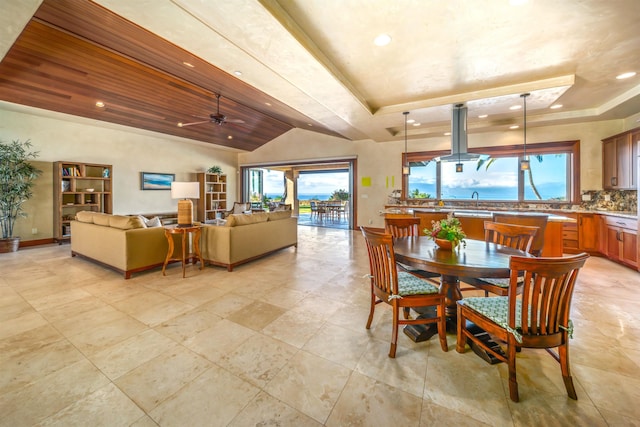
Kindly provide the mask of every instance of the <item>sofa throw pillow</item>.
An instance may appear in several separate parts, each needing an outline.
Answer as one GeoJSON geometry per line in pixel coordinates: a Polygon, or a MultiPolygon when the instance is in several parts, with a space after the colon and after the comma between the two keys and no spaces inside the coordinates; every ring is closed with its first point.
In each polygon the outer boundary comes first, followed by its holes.
{"type": "Polygon", "coordinates": [[[162,226],[162,224],[159,217],[156,216],[144,222],[147,228],[160,227],[162,226]]]}
{"type": "Polygon", "coordinates": [[[147,228],[147,226],[146,224],[148,220],[147,218],[141,215],[137,215],[138,219],[140,220],[143,225],[143,228],[147,228]]]}
{"type": "Polygon", "coordinates": [[[232,214],[241,214],[251,210],[250,203],[234,203],[233,210],[232,214]]]}

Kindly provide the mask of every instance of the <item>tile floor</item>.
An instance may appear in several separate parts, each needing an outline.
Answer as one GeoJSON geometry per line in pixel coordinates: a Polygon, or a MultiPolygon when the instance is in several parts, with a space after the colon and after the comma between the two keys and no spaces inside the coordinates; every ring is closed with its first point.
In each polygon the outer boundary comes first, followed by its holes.
{"type": "Polygon", "coordinates": [[[265,425],[294,426],[423,426],[640,425],[640,310],[640,274],[600,258],[588,259],[574,297],[573,317],[576,329],[570,355],[579,401],[567,399],[558,365],[543,351],[523,350],[518,359],[521,402],[516,405],[509,400],[505,365],[489,365],[469,351],[460,355],[454,350],[455,336],[449,335],[449,353],[442,352],[437,340],[416,344],[401,333],[396,360],[387,358],[391,314],[387,307],[378,310],[371,331],[364,328],[368,311],[368,284],[362,277],[368,270],[366,250],[359,232],[299,226],[299,245],[229,272],[208,266],[203,272],[191,266],[183,280],[178,264],[169,268],[166,278],[157,270],[137,275],[126,281],[112,271],[69,255],[69,245],[22,249],[16,254],[0,254],[0,426],[58,425],[63,426],[242,426],[265,425]]]}

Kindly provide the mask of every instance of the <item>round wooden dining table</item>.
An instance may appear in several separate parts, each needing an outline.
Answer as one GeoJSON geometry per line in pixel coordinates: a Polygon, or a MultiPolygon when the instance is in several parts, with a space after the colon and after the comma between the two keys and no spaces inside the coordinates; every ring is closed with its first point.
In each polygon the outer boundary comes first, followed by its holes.
{"type": "MultiPolygon", "coordinates": [[[[442,249],[435,245],[434,241],[425,236],[414,236],[394,238],[394,252],[396,261],[423,270],[440,274],[440,292],[445,295],[447,329],[451,332],[455,332],[457,325],[457,307],[456,302],[461,299],[460,278],[468,277],[479,278],[508,278],[510,274],[509,264],[511,256],[531,256],[525,252],[509,247],[483,241],[467,239],[466,246],[462,244],[452,250],[442,249]]],[[[429,329],[421,325],[410,325],[405,328],[405,333],[417,342],[430,338],[432,334],[427,333],[426,339],[423,332],[429,329]]]]}

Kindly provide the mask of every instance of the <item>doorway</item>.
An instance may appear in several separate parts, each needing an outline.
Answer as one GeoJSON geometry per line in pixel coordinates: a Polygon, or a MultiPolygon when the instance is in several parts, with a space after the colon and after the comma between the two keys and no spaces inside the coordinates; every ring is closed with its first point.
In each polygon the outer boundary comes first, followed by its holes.
{"type": "Polygon", "coordinates": [[[356,227],[357,198],[355,194],[356,158],[339,160],[297,163],[249,165],[241,166],[241,176],[242,202],[249,202],[266,210],[275,207],[280,203],[291,204],[294,215],[298,216],[298,224],[304,226],[352,229],[356,227]]]}

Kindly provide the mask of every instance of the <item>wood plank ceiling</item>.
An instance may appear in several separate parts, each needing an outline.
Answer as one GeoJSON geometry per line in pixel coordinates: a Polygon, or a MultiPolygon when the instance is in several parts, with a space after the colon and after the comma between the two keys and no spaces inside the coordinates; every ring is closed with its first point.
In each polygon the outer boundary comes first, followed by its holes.
{"type": "Polygon", "coordinates": [[[295,127],[299,127],[334,136],[339,135],[284,104],[184,50],[92,2],[75,0],[45,0],[0,64],[0,100],[182,137],[251,152],[295,127]],[[216,94],[220,94],[220,112],[230,120],[241,120],[245,123],[208,123],[178,128],[177,123],[206,120],[216,109],[216,94]],[[99,100],[105,104],[101,109],[95,105],[99,100]]]}

